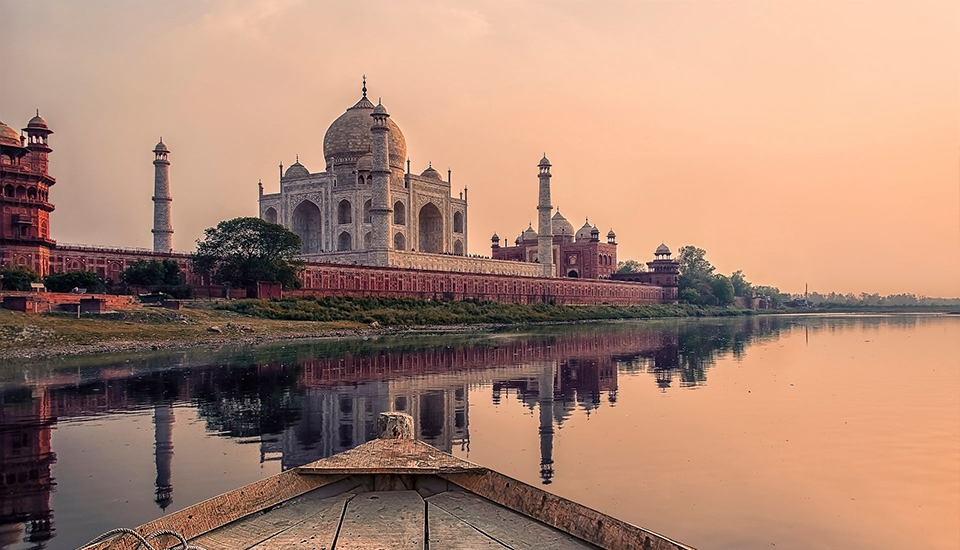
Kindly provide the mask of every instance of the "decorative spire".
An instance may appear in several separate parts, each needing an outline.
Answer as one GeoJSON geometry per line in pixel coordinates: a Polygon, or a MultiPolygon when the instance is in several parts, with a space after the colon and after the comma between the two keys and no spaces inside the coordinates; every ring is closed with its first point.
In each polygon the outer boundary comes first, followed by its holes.
{"type": "Polygon", "coordinates": [[[296,154],[296,163],[299,163],[299,156],[300,155],[296,154]]]}
{"type": "Polygon", "coordinates": [[[36,116],[39,116],[39,110],[37,107],[36,112],[36,116]]]}
{"type": "Polygon", "coordinates": [[[367,98],[367,94],[366,79],[365,74],[363,74],[362,79],[363,84],[362,87],[362,92],[363,98],[367,98]]]}

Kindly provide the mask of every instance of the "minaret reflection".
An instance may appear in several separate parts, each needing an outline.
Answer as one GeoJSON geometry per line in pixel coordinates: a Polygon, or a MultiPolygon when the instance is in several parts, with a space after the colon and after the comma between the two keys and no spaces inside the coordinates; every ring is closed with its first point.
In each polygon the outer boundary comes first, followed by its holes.
{"type": "Polygon", "coordinates": [[[550,484],[554,475],[553,463],[553,443],[554,429],[553,425],[554,391],[556,377],[559,371],[557,361],[552,361],[541,370],[538,392],[539,422],[540,454],[541,458],[540,467],[540,475],[543,484],[550,484]]]}
{"type": "Polygon", "coordinates": [[[173,444],[173,438],[174,410],[172,404],[154,406],[156,482],[155,501],[163,511],[173,502],[172,474],[173,444]]]}

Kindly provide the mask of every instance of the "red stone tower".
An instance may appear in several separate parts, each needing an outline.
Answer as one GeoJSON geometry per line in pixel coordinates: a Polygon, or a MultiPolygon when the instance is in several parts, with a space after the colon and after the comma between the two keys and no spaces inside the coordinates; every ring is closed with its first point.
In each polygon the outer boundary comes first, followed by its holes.
{"type": "Polygon", "coordinates": [[[48,174],[48,156],[51,150],[48,145],[48,136],[53,133],[48,127],[44,119],[37,113],[23,130],[27,137],[18,136],[12,128],[0,122],[0,200],[0,265],[7,267],[20,265],[32,268],[42,276],[50,273],[50,253],[56,243],[50,238],[49,217],[54,208],[49,199],[49,188],[55,184],[55,179],[48,174]]]}

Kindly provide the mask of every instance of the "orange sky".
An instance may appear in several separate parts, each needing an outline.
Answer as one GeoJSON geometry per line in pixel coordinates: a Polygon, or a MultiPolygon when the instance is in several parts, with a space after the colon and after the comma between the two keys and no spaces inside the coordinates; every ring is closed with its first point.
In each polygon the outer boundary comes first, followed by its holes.
{"type": "Polygon", "coordinates": [[[545,150],[553,164],[553,201],[577,228],[587,214],[604,235],[611,226],[618,234],[620,258],[649,259],[658,243],[701,245],[721,272],[743,269],[751,281],[788,290],[899,293],[960,296],[960,3],[953,1],[878,1],[748,0],[615,2],[239,1],[92,2],[0,0],[0,120],[20,129],[38,107],[53,129],[53,235],[58,241],[148,247],[151,243],[153,172],[151,149],[161,134],[171,149],[176,249],[189,250],[204,228],[230,216],[255,215],[258,177],[270,193],[277,188],[277,163],[291,164],[296,153],[311,171],[323,170],[322,139],[327,125],[359,97],[360,73],[367,73],[371,96],[380,97],[405,134],[414,169],[452,167],[454,186],[470,186],[470,252],[489,254],[489,234],[513,237],[536,218],[536,163],[545,150]]]}

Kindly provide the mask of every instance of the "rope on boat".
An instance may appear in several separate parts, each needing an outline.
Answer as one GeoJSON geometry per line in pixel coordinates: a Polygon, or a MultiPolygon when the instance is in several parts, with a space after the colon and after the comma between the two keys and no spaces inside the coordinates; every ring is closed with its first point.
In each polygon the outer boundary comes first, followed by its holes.
{"type": "Polygon", "coordinates": [[[204,548],[189,545],[183,535],[173,530],[159,530],[144,537],[135,530],[127,528],[116,528],[102,534],[80,548],[86,548],[107,540],[118,538],[128,535],[135,537],[140,543],[133,550],[160,550],[150,544],[150,540],[166,535],[174,537],[178,540],[177,544],[169,548],[169,550],[205,550],[204,548]]]}

